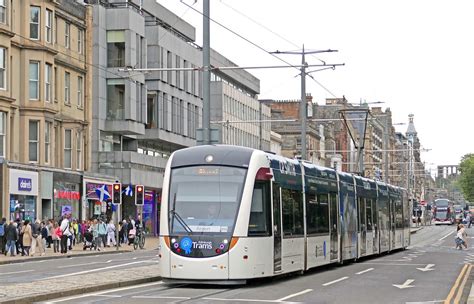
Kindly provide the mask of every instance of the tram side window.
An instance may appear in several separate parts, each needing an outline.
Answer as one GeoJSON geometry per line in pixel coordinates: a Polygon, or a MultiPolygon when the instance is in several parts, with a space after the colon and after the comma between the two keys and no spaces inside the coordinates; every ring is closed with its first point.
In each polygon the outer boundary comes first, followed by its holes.
{"type": "Polygon", "coordinates": [[[286,189],[281,187],[282,195],[283,223],[283,230],[284,236],[296,236],[303,235],[304,231],[303,226],[303,204],[301,196],[301,192],[294,190],[286,189]]]}
{"type": "Polygon", "coordinates": [[[308,235],[312,234],[323,233],[329,233],[329,209],[328,194],[320,194],[316,195],[313,191],[313,193],[309,192],[310,193],[306,193],[306,206],[307,214],[306,212],[307,227],[307,231],[308,235]]]}
{"type": "Polygon", "coordinates": [[[373,220],[372,217],[372,205],[373,201],[371,199],[367,199],[366,202],[366,215],[367,231],[372,231],[373,220]]]}
{"type": "Polygon", "coordinates": [[[401,200],[396,200],[395,203],[395,220],[396,228],[398,229],[402,229],[403,227],[403,211],[402,204],[401,200]]]}
{"type": "Polygon", "coordinates": [[[365,216],[366,203],[365,198],[359,197],[358,196],[358,201],[359,219],[359,224],[358,231],[363,231],[366,227],[366,214],[365,216]]]}
{"type": "Polygon", "coordinates": [[[271,209],[269,187],[268,183],[262,183],[256,182],[253,192],[250,217],[248,229],[248,236],[267,236],[271,235],[271,209]]]}

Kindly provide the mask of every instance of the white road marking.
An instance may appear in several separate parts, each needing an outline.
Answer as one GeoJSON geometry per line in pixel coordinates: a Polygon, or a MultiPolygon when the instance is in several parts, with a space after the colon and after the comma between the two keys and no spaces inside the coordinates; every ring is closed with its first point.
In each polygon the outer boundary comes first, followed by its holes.
{"type": "Polygon", "coordinates": [[[66,265],[56,267],[60,269],[62,268],[75,267],[83,266],[86,266],[94,264],[100,264],[109,263],[113,260],[108,260],[110,261],[102,262],[92,262],[80,264],[66,265]]]}
{"type": "Polygon", "coordinates": [[[300,292],[296,293],[295,293],[279,299],[275,301],[284,301],[291,298],[307,293],[313,291],[313,289],[307,289],[300,292]]]}
{"type": "Polygon", "coordinates": [[[373,270],[374,270],[374,268],[368,268],[368,269],[361,271],[355,274],[358,275],[365,273],[373,270]]]}
{"type": "Polygon", "coordinates": [[[123,264],[116,265],[88,270],[79,272],[65,274],[49,277],[43,278],[39,281],[44,280],[56,278],[60,278],[78,275],[83,274],[100,271],[108,269],[118,268],[119,267],[131,265],[135,264],[144,263],[148,261],[137,261],[139,262],[134,262],[123,264]]]}
{"type": "Polygon", "coordinates": [[[335,280],[321,285],[324,286],[328,286],[335,283],[348,279],[350,277],[342,277],[342,278],[335,280]]]}
{"type": "MultiPolygon", "coordinates": [[[[392,266],[425,266],[426,264],[408,263],[384,263],[370,262],[366,262],[363,264],[371,265],[375,265],[392,266]]],[[[401,261],[399,260],[393,260],[396,261],[401,261]]]]}
{"type": "Polygon", "coordinates": [[[281,303],[280,301],[274,300],[269,300],[251,299],[237,299],[231,298],[233,299],[225,298],[201,298],[204,300],[217,301],[230,302],[228,301],[239,302],[255,302],[274,303],[281,303]]]}
{"type": "Polygon", "coordinates": [[[393,286],[398,288],[401,289],[410,288],[415,286],[409,284],[411,284],[411,283],[415,281],[416,280],[411,279],[407,279],[404,283],[400,285],[396,284],[392,284],[393,286]]]}
{"type": "Polygon", "coordinates": [[[192,298],[188,297],[182,297],[164,296],[149,296],[143,295],[145,296],[133,296],[130,298],[141,299],[174,299],[189,300],[192,298]]]}
{"type": "Polygon", "coordinates": [[[84,298],[94,296],[101,296],[105,294],[110,293],[140,288],[163,284],[163,281],[160,281],[156,282],[148,283],[146,284],[136,285],[108,290],[100,292],[86,294],[75,296],[68,297],[63,299],[53,300],[44,303],[55,303],[64,302],[72,300],[84,298]]]}
{"type": "Polygon", "coordinates": [[[0,273],[3,275],[16,274],[23,273],[32,272],[35,270],[22,270],[24,271],[9,272],[4,272],[0,273]]]}
{"type": "Polygon", "coordinates": [[[435,264],[429,264],[427,265],[423,268],[416,268],[419,270],[423,272],[434,270],[435,269],[431,268],[435,266],[435,264]]]}
{"type": "Polygon", "coordinates": [[[448,237],[450,235],[454,233],[455,231],[454,230],[444,236],[437,241],[441,241],[448,237]]]}
{"type": "Polygon", "coordinates": [[[409,302],[404,303],[406,304],[421,304],[436,303],[444,303],[445,300],[434,300],[432,301],[425,301],[409,302]]]}

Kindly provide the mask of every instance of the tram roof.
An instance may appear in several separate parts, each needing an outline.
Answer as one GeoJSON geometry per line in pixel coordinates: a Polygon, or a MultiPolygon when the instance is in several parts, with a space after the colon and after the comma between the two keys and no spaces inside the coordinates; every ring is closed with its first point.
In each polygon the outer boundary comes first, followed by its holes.
{"type": "Polygon", "coordinates": [[[178,167],[196,165],[224,165],[240,167],[248,167],[252,154],[257,150],[245,147],[228,145],[204,145],[200,146],[196,146],[182,149],[174,151],[171,164],[171,168],[178,167]],[[207,157],[212,155],[212,160],[207,157]]]}

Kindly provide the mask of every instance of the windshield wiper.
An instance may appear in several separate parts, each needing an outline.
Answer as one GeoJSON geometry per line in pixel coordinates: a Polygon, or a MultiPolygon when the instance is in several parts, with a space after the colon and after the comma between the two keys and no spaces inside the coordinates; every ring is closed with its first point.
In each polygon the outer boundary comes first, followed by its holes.
{"type": "Polygon", "coordinates": [[[173,231],[174,219],[176,218],[177,220],[186,231],[186,232],[191,233],[193,233],[192,229],[189,227],[179,214],[175,211],[176,199],[176,192],[174,195],[173,204],[173,208],[174,209],[170,210],[170,214],[172,214],[171,223],[171,231],[173,231]]]}

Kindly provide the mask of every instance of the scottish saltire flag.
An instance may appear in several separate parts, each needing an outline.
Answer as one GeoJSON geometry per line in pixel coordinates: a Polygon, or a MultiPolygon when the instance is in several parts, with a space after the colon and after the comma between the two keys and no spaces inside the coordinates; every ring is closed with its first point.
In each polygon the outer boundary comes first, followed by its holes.
{"type": "Polygon", "coordinates": [[[111,198],[110,194],[107,189],[106,185],[104,183],[104,185],[100,187],[95,190],[97,195],[99,199],[99,201],[103,202],[111,198]]]}
{"type": "Polygon", "coordinates": [[[133,196],[133,188],[130,183],[125,190],[124,191],[124,192],[126,196],[131,196],[129,197],[133,196]]]}

